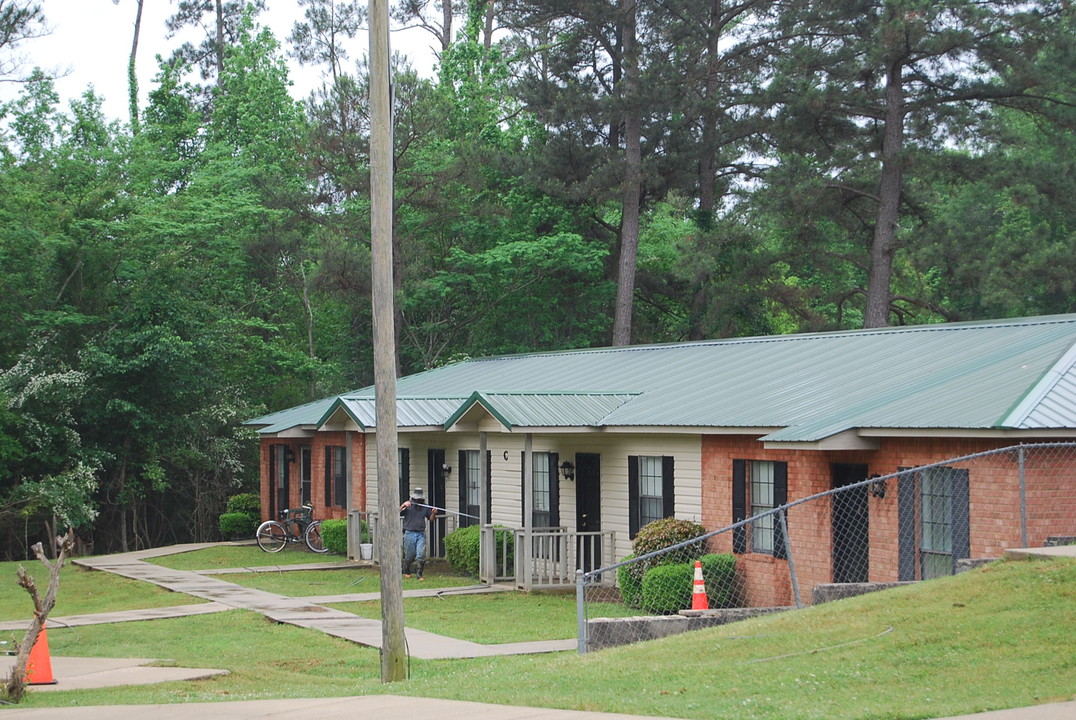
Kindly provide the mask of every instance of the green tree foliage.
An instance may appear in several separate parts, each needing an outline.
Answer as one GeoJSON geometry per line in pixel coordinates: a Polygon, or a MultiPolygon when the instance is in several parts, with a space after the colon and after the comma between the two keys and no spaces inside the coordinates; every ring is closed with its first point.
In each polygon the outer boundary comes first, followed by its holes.
{"type": "MultiPolygon", "coordinates": [[[[1056,1],[930,4],[915,0],[704,2],[681,0],[407,3],[396,9],[437,35],[441,58],[436,78],[421,78],[402,56],[394,59],[396,196],[394,252],[400,370],[411,373],[461,357],[602,345],[612,341],[618,281],[632,270],[630,337],[647,342],[875,325],[879,296],[890,323],[1076,311],[1073,281],[1074,151],[1072,11],[1056,1]],[[635,260],[619,269],[624,239],[637,231],[635,260]]],[[[261,3],[187,0],[177,5],[171,31],[198,24],[206,36],[162,65],[134,129],[107,120],[92,92],[61,108],[54,86],[42,71],[28,75],[18,98],[0,107],[0,545],[11,555],[69,522],[100,551],[214,537],[228,497],[256,483],[255,444],[240,422],[255,415],[367,384],[371,381],[369,270],[369,125],[366,64],[353,58],[363,6],[343,0],[304,0],[289,52],[324,71],[324,84],[302,104],[293,100],[281,46],[254,21],[261,3]]],[[[14,46],[40,30],[40,4],[0,0],[0,73],[14,46]]]]}
{"type": "Polygon", "coordinates": [[[25,41],[41,36],[47,32],[46,22],[41,3],[30,0],[0,0],[0,78],[18,75],[23,65],[21,57],[16,54],[25,41]]]}
{"type": "Polygon", "coordinates": [[[1067,4],[1053,0],[931,3],[920,0],[865,0],[861,2],[804,3],[797,11],[783,12],[776,20],[775,33],[797,39],[787,44],[771,87],[775,100],[775,132],[786,157],[801,159],[796,174],[776,173],[788,196],[791,186],[811,192],[811,203],[824,202],[827,219],[840,221],[859,249],[851,259],[865,271],[862,286],[844,289],[862,297],[863,324],[872,328],[903,320],[925,304],[910,281],[900,250],[916,242],[919,204],[916,170],[947,149],[948,145],[974,140],[976,129],[984,127],[994,107],[1004,104],[1032,110],[1051,100],[1044,91],[1052,85],[1048,64],[1040,61],[1051,37],[1070,47],[1072,38],[1051,32],[1067,11],[1067,4]]]}

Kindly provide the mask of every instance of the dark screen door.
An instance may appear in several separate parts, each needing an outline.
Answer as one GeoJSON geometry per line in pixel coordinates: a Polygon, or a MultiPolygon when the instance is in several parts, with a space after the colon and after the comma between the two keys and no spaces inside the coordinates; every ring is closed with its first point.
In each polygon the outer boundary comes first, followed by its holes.
{"type": "MultiPolygon", "coordinates": [[[[868,486],[861,487],[836,493],[832,496],[832,539],[833,583],[867,582],[869,578],[869,525],[868,486]]],[[[867,479],[868,467],[861,464],[834,464],[831,469],[834,490],[867,479]]]]}

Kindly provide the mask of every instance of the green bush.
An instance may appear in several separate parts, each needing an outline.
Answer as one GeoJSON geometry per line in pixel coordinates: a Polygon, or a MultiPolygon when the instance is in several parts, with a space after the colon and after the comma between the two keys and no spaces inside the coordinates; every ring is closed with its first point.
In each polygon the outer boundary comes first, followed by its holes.
{"type": "Polygon", "coordinates": [[[321,522],[321,533],[323,545],[331,553],[347,556],[347,519],[326,519],[321,522]]]}
{"type": "Polygon", "coordinates": [[[254,536],[258,526],[260,518],[245,512],[228,512],[219,516],[219,528],[222,536],[226,539],[234,540],[243,539],[249,539],[254,536]]]}
{"type": "MultiPolygon", "coordinates": [[[[686,546],[675,551],[663,554],[619,568],[617,577],[622,599],[630,607],[644,609],[642,603],[642,587],[649,570],[659,566],[689,563],[692,568],[695,560],[702,556],[705,551],[705,544],[700,542],[686,546]]],[[[649,523],[641,528],[633,542],[633,554],[628,558],[642,556],[699,537],[705,533],[705,529],[697,523],[670,517],[649,523]]]]}
{"type": "Polygon", "coordinates": [[[223,538],[232,540],[247,539],[253,537],[260,522],[261,503],[259,495],[251,493],[243,493],[229,497],[226,503],[226,512],[219,516],[218,525],[223,538]]]}
{"type": "MultiPolygon", "coordinates": [[[[624,573],[618,576],[622,596],[629,605],[653,614],[670,614],[692,607],[694,584],[694,562],[687,563],[660,565],[649,568],[636,590],[625,593],[624,586],[633,584],[632,573],[624,573]]],[[[698,559],[701,564],[708,605],[710,609],[735,607],[739,604],[736,591],[736,561],[734,556],[727,554],[707,554],[698,559]]],[[[621,570],[631,567],[623,566],[621,570]]]]}
{"type": "Polygon", "coordinates": [[[694,570],[693,564],[660,565],[650,568],[644,576],[641,587],[640,600],[641,609],[645,612],[653,614],[672,614],[691,607],[693,590],[694,570]]]}
{"type": "Polygon", "coordinates": [[[243,493],[232,496],[227,500],[226,509],[226,513],[246,513],[260,518],[261,514],[261,502],[259,494],[249,493],[243,493]]]}
{"type": "MultiPolygon", "coordinates": [[[[643,563],[630,563],[617,568],[617,579],[622,601],[629,606],[638,608],[640,602],[643,572],[641,572],[643,563]]],[[[631,560],[636,556],[630,555],[624,558],[625,563],[631,560]]]]}
{"type": "Polygon", "coordinates": [[[700,557],[709,609],[719,608],[739,607],[740,603],[740,597],[737,591],[736,566],[735,556],[730,554],[710,554],[700,557]]]}
{"type": "MultiPolygon", "coordinates": [[[[480,528],[477,524],[466,527],[460,528],[445,536],[444,542],[446,558],[451,567],[456,571],[475,577],[479,577],[480,528]]],[[[496,529],[498,556],[503,543],[507,543],[507,571],[511,572],[514,560],[514,536],[509,529],[496,529]]]]}
{"type": "MultiPolygon", "coordinates": [[[[632,544],[634,555],[640,556],[700,537],[706,531],[699,523],[670,517],[649,523],[639,530],[632,544]]],[[[663,555],[651,561],[650,564],[669,564],[693,562],[704,554],[705,550],[703,543],[697,543],[663,555]]]]}

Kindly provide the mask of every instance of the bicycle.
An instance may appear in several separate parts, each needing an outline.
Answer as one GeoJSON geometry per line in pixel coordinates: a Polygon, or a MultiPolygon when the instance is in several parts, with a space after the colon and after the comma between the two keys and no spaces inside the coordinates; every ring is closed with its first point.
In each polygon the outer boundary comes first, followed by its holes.
{"type": "Polygon", "coordinates": [[[323,543],[320,531],[321,521],[313,519],[313,506],[308,504],[298,508],[285,509],[280,512],[280,520],[267,520],[260,525],[256,532],[256,539],[259,546],[263,551],[273,553],[281,551],[288,543],[304,542],[309,550],[316,553],[324,553],[328,551],[323,543]]]}

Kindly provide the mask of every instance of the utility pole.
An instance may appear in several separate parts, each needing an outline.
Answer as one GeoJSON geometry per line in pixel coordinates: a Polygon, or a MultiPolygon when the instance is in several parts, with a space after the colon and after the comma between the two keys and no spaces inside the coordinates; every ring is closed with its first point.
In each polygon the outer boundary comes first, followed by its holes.
{"type": "Polygon", "coordinates": [[[402,529],[399,513],[397,415],[392,241],[393,229],[393,169],[392,114],[388,20],[388,0],[369,0],[370,33],[371,185],[371,247],[373,327],[378,499],[379,522],[377,535],[382,607],[382,682],[407,680],[407,668],[402,599],[401,558],[402,529]]]}

